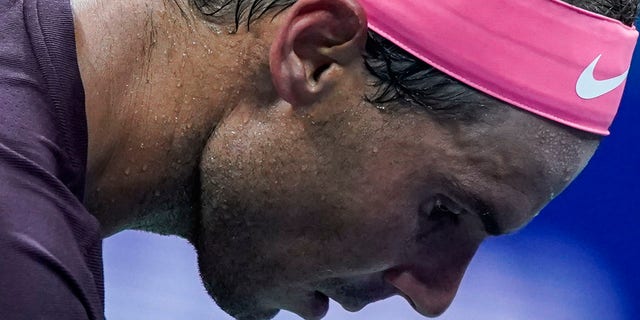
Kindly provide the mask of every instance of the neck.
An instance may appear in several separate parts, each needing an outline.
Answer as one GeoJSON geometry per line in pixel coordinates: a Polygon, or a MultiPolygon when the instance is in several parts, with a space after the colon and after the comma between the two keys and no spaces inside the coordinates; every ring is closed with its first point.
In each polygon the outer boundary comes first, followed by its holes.
{"type": "Polygon", "coordinates": [[[193,206],[199,194],[198,168],[201,153],[210,135],[229,108],[236,105],[238,97],[226,93],[238,91],[226,86],[228,73],[212,72],[215,62],[225,58],[218,52],[212,52],[216,37],[223,38],[192,17],[183,17],[181,11],[189,11],[186,3],[182,4],[182,10],[175,4],[166,2],[74,0],[73,4],[79,65],[86,94],[86,105],[89,137],[86,206],[96,216],[102,225],[104,237],[126,229],[142,229],[164,234],[176,234],[188,238],[195,218],[193,206]],[[215,84],[215,89],[202,84],[215,84]],[[194,60],[204,63],[192,64],[194,60]]]}

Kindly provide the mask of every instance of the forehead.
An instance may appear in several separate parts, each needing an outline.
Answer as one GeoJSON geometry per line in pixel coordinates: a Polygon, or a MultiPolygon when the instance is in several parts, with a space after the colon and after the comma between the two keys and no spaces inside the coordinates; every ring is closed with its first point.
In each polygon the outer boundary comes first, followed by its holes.
{"type": "Polygon", "coordinates": [[[458,171],[455,177],[450,177],[461,187],[475,195],[493,211],[506,231],[518,229],[564,189],[586,165],[597,147],[599,139],[594,135],[583,133],[538,117],[525,111],[505,106],[497,106],[501,110],[480,125],[473,126],[462,134],[456,135],[454,144],[462,150],[469,166],[458,171]]]}
{"type": "Polygon", "coordinates": [[[534,166],[539,166],[545,176],[556,177],[564,180],[572,180],[584,167],[595,151],[601,140],[598,136],[571,128],[537,116],[519,109],[508,107],[507,120],[496,132],[515,150],[524,153],[525,158],[534,166]]]}

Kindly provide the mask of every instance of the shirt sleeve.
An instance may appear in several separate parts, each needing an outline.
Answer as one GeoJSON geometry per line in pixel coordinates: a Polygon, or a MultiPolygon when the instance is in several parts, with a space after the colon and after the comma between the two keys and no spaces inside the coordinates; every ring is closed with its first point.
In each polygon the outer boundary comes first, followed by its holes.
{"type": "Polygon", "coordinates": [[[77,62],[72,11],[68,0],[34,0],[0,1],[0,285],[0,320],[36,319],[67,320],[100,320],[104,318],[104,303],[100,224],[83,206],[87,150],[87,132],[83,89],[77,62]]]}
{"type": "Polygon", "coordinates": [[[0,238],[0,255],[3,261],[0,267],[0,312],[4,319],[25,319],[89,319],[87,312],[80,300],[76,291],[73,277],[59,260],[43,246],[32,239],[27,235],[18,233],[9,233],[0,238]]]}
{"type": "Polygon", "coordinates": [[[76,198],[54,177],[34,163],[9,149],[0,143],[0,237],[0,315],[3,320],[26,319],[101,319],[100,311],[96,306],[99,296],[96,287],[96,280],[90,269],[90,256],[101,254],[92,250],[100,247],[100,238],[95,223],[76,198]]]}

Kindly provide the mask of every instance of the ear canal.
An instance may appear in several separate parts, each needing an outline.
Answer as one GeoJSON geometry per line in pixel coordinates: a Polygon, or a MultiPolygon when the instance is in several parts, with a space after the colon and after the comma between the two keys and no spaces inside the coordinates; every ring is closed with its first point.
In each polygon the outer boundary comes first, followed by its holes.
{"type": "Polygon", "coordinates": [[[316,83],[318,83],[320,80],[322,76],[331,66],[331,64],[330,63],[326,63],[322,65],[313,69],[312,77],[312,81],[316,83]]]}

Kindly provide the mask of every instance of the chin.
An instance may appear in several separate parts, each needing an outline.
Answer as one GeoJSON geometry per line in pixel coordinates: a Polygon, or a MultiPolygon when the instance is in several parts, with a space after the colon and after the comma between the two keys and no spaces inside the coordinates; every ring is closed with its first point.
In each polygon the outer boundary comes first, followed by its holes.
{"type": "Polygon", "coordinates": [[[247,297],[223,296],[211,294],[209,291],[210,295],[219,307],[228,314],[238,320],[268,320],[274,318],[279,313],[279,309],[267,308],[261,308],[258,302],[252,299],[248,299],[247,297]]]}
{"type": "Polygon", "coordinates": [[[240,320],[268,320],[274,318],[279,312],[279,310],[273,310],[265,311],[267,310],[263,311],[257,311],[245,312],[241,314],[232,315],[235,319],[240,320]]]}

